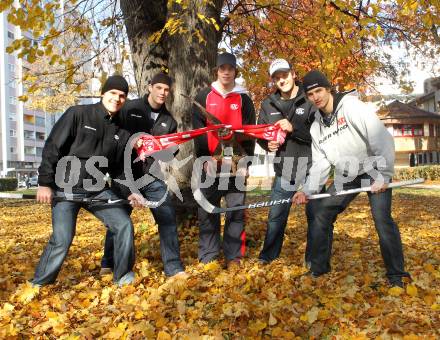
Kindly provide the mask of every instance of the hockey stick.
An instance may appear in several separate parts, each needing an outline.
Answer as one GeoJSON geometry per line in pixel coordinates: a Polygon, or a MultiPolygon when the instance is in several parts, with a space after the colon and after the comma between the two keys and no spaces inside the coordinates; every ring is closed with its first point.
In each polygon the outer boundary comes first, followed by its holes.
{"type": "MultiPolygon", "coordinates": [[[[227,208],[217,207],[213,205],[205,198],[200,189],[197,189],[194,193],[194,197],[197,202],[206,212],[214,214],[215,213],[221,213],[240,210],[267,207],[283,204],[292,204],[292,198],[276,200],[256,202],[250,204],[232,207],[227,208]]],[[[360,188],[345,190],[339,192],[318,194],[312,195],[307,197],[309,200],[326,198],[334,196],[338,196],[371,191],[371,186],[360,188]]],[[[391,183],[388,186],[388,188],[393,188],[423,183],[425,181],[422,177],[417,179],[391,183]]]]}
{"type": "MultiPolygon", "coordinates": [[[[53,197],[53,200],[57,202],[63,201],[81,203],[95,203],[118,204],[124,204],[129,205],[130,201],[126,199],[116,199],[94,198],[79,198],[57,197],[53,197]]],[[[0,199],[4,198],[5,199],[28,199],[32,200],[36,199],[36,194],[27,194],[5,193],[0,193],[0,199]]],[[[158,206],[157,202],[146,201],[144,205],[146,207],[153,207],[153,208],[158,206]]]]}

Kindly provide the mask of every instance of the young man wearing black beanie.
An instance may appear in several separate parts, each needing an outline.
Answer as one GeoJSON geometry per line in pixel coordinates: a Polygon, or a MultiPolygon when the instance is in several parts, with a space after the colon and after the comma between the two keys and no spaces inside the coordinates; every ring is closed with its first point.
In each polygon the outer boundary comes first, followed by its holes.
{"type": "Polygon", "coordinates": [[[119,112],[125,102],[128,91],[128,84],[122,76],[110,76],[102,88],[102,100],[97,104],[73,106],[68,109],[56,123],[44,145],[38,179],[37,202],[52,204],[52,222],[53,232],[37,266],[32,284],[38,287],[55,282],[75,234],[76,219],[79,211],[82,207],[100,219],[115,236],[115,245],[114,282],[119,285],[130,284],[135,279],[132,270],[134,263],[134,232],[130,217],[122,206],[96,202],[86,203],[88,199],[116,200],[120,198],[116,193],[125,195],[133,206],[142,206],[143,198],[137,194],[131,194],[126,187],[120,187],[114,180],[111,189],[104,179],[106,172],[113,178],[123,178],[123,153],[130,134],[118,126],[119,112]],[[70,162],[70,166],[63,166],[66,162],[70,162]],[[106,158],[106,162],[102,162],[102,158],[106,158]]]}
{"type": "MultiPolygon", "coordinates": [[[[255,110],[251,99],[244,88],[236,84],[237,68],[235,55],[228,53],[222,53],[217,56],[217,62],[214,70],[216,79],[210,86],[200,90],[195,100],[204,107],[220,121],[225,124],[230,124],[235,129],[247,124],[255,124],[255,110]]],[[[200,207],[198,211],[199,229],[199,246],[198,257],[200,261],[205,264],[218,258],[222,247],[227,265],[239,265],[245,252],[244,210],[226,213],[223,241],[220,236],[220,214],[209,214],[200,207]]],[[[236,140],[237,152],[232,155],[226,155],[222,147],[222,141],[231,141],[236,137],[231,134],[222,137],[214,131],[194,139],[196,157],[209,156],[214,156],[221,162],[232,162],[237,158],[248,155],[253,156],[254,152],[255,140],[236,140]]],[[[233,174],[227,178],[227,188],[220,185],[220,174],[210,174],[206,166],[202,176],[215,177],[214,183],[208,188],[203,188],[201,192],[209,202],[217,206],[220,204],[221,198],[225,196],[226,206],[231,207],[244,204],[246,192],[236,186],[236,178],[244,178],[245,174],[233,174]]],[[[198,107],[193,105],[193,128],[201,128],[214,124],[202,114],[198,107]]]]}
{"type": "MultiPolygon", "coordinates": [[[[165,103],[170,93],[171,79],[167,74],[160,72],[152,77],[148,86],[148,93],[141,98],[127,101],[121,113],[120,126],[131,134],[142,132],[157,136],[177,132],[177,123],[166,107],[165,103]]],[[[161,254],[165,275],[169,277],[184,278],[186,277],[180,255],[179,243],[175,210],[165,182],[160,178],[156,178],[140,189],[141,194],[150,202],[162,202],[158,207],[150,208],[159,230],[161,254]]],[[[110,230],[106,236],[104,255],[101,262],[101,274],[111,272],[114,266],[113,255],[113,238],[110,230]]],[[[153,157],[149,157],[143,162],[132,162],[133,179],[136,180],[148,173],[151,177],[150,168],[157,165],[153,157]]],[[[132,160],[137,159],[137,154],[133,151],[132,160]]]]}
{"type": "MultiPolygon", "coordinates": [[[[303,84],[308,98],[318,109],[315,120],[311,127],[312,143],[312,168],[302,191],[294,194],[294,201],[299,204],[308,202],[307,195],[320,191],[328,179],[331,167],[335,166],[335,180],[328,190],[331,192],[371,185],[372,189],[368,196],[382,254],[386,269],[386,275],[391,286],[403,287],[403,277],[410,277],[404,269],[404,258],[401,239],[399,230],[391,215],[392,191],[386,187],[392,181],[395,154],[393,138],[376,115],[375,110],[358,99],[354,91],[342,93],[331,91],[330,81],[320,71],[312,71],[304,76],[303,84]]],[[[342,195],[318,200],[311,200],[308,204],[312,217],[309,221],[311,262],[311,276],[318,276],[329,272],[332,246],[334,222],[339,215],[358,194],[342,195]]]]}
{"type": "MultiPolygon", "coordinates": [[[[291,198],[299,186],[303,184],[307,171],[312,164],[310,127],[314,119],[315,107],[307,100],[302,84],[296,81],[296,73],[285,59],[274,59],[269,68],[269,74],[275,87],[276,91],[263,100],[257,124],[278,124],[287,133],[285,142],[281,145],[274,141],[269,142],[261,139],[257,141],[263,149],[275,153],[279,161],[274,163],[275,176],[272,187],[270,200],[278,200],[291,198]]],[[[271,206],[269,213],[266,234],[262,250],[259,255],[259,263],[266,264],[278,258],[281,252],[285,230],[291,206],[287,204],[271,206]]],[[[305,260],[306,264],[310,261],[306,250],[305,260]]],[[[305,212],[308,216],[308,208],[305,212]]]]}

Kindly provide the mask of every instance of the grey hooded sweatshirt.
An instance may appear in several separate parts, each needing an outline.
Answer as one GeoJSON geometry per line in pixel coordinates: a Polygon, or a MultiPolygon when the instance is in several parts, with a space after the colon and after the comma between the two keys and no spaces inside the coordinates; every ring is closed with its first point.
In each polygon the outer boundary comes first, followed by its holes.
{"type": "Polygon", "coordinates": [[[394,162],[395,158],[394,139],[377,116],[374,108],[359,100],[355,91],[345,93],[337,93],[334,97],[334,104],[336,108],[330,117],[326,117],[318,110],[315,114],[315,118],[310,131],[312,138],[312,166],[302,191],[306,194],[311,194],[319,192],[328,179],[332,165],[337,169],[336,173],[344,173],[350,179],[367,172],[378,181],[382,180],[386,183],[390,182],[394,172],[394,162]]]}

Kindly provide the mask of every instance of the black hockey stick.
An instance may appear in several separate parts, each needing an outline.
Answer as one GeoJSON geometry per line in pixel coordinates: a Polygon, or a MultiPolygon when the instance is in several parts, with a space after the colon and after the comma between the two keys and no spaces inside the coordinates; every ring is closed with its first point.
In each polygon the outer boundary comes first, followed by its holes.
{"type": "MultiPolygon", "coordinates": [[[[194,193],[194,197],[197,202],[206,212],[211,213],[221,213],[240,210],[249,209],[268,207],[283,204],[292,204],[292,198],[276,200],[266,201],[257,202],[239,206],[231,207],[227,208],[217,207],[213,205],[207,200],[198,188],[194,193]]],[[[360,188],[345,190],[339,192],[318,194],[308,196],[307,198],[310,200],[317,199],[322,199],[334,196],[338,196],[357,193],[371,191],[371,186],[360,188]]],[[[390,183],[387,188],[393,188],[423,183],[425,181],[422,177],[417,179],[390,183]]]]}
{"type": "MultiPolygon", "coordinates": [[[[95,203],[118,204],[124,204],[129,205],[130,201],[126,199],[117,199],[95,198],[90,198],[84,197],[80,198],[58,197],[56,196],[51,199],[58,202],[61,201],[75,202],[78,203],[95,203]]],[[[0,193],[0,198],[11,199],[32,199],[32,200],[36,199],[36,194],[28,194],[6,193],[0,193]]],[[[158,206],[157,202],[146,201],[144,205],[146,207],[153,207],[153,208],[158,206]]]]}

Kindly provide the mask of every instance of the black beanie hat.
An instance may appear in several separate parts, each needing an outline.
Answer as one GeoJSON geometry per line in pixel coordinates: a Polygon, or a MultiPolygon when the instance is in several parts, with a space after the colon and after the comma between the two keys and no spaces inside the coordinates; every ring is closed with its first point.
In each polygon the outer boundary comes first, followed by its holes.
{"type": "Polygon", "coordinates": [[[161,72],[153,76],[153,77],[150,82],[150,85],[153,85],[157,83],[165,84],[169,86],[171,86],[171,78],[166,74],[162,72],[161,72]]]}
{"type": "Polygon", "coordinates": [[[235,69],[236,67],[236,58],[233,54],[226,52],[225,53],[219,54],[217,57],[216,67],[219,67],[226,64],[233,66],[235,69]]]}
{"type": "Polygon", "coordinates": [[[316,70],[312,70],[305,75],[303,79],[303,85],[305,92],[306,92],[319,87],[329,88],[332,86],[331,85],[325,75],[321,72],[316,70]]]}
{"type": "Polygon", "coordinates": [[[114,89],[119,90],[123,92],[127,95],[129,91],[129,86],[125,78],[119,75],[113,75],[109,77],[108,77],[101,90],[101,94],[103,94],[108,91],[114,89]]]}

